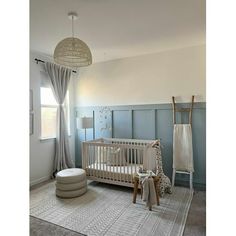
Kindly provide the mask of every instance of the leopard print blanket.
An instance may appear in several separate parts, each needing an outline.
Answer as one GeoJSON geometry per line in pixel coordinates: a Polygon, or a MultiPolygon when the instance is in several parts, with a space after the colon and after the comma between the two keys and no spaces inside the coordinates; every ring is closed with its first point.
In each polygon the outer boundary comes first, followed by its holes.
{"type": "Polygon", "coordinates": [[[164,173],[162,163],[161,147],[160,140],[156,140],[153,144],[152,142],[152,147],[156,149],[156,155],[157,169],[156,174],[159,178],[160,176],[159,188],[160,188],[159,192],[161,197],[163,197],[165,193],[167,193],[171,194],[172,192],[172,188],[170,179],[164,173]]]}

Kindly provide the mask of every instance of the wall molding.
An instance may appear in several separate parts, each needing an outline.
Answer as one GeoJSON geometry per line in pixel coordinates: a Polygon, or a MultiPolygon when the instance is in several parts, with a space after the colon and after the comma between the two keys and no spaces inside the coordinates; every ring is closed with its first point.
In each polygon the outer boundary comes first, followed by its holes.
{"type": "MultiPolygon", "coordinates": [[[[112,110],[131,110],[129,111],[135,110],[139,110],[154,109],[158,109],[158,110],[162,109],[166,110],[171,109],[172,111],[172,104],[170,103],[165,103],[163,104],[144,104],[134,105],[130,105],[106,106],[85,106],[87,107],[80,106],[76,106],[75,109],[77,111],[85,109],[88,110],[93,110],[95,111],[103,107],[108,107],[112,110]]],[[[206,109],[206,102],[194,102],[193,110],[194,109],[206,109]]],[[[185,108],[189,107],[191,103],[176,103],[177,105],[182,107],[185,108]]]]}

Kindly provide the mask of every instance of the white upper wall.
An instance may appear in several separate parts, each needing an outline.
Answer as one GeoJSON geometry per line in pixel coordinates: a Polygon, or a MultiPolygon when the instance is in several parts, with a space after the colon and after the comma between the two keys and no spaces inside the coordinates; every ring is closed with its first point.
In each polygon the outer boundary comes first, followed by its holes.
{"type": "Polygon", "coordinates": [[[75,87],[76,100],[75,105],[80,106],[98,106],[119,105],[150,104],[171,103],[171,96],[176,96],[177,102],[191,102],[191,95],[195,95],[197,102],[206,102],[206,78],[205,45],[199,45],[180,49],[122,59],[105,62],[96,63],[88,67],[81,68],[79,72],[79,79],[76,80],[75,87]]]}

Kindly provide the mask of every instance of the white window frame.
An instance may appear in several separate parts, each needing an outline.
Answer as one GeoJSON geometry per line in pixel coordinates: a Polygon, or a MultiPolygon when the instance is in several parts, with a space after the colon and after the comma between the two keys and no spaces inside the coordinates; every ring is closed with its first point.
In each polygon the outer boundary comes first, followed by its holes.
{"type": "MultiPolygon", "coordinates": [[[[48,88],[52,89],[49,87],[40,87],[40,140],[45,140],[54,139],[56,138],[56,134],[52,136],[46,137],[45,138],[42,134],[42,108],[58,108],[59,105],[49,105],[41,104],[41,88],[48,88]]],[[[67,126],[68,136],[71,136],[70,118],[70,106],[69,91],[67,91],[67,92],[63,106],[65,114],[66,122],[67,122],[67,126]]],[[[54,93],[51,90],[52,94],[54,93]]]]}

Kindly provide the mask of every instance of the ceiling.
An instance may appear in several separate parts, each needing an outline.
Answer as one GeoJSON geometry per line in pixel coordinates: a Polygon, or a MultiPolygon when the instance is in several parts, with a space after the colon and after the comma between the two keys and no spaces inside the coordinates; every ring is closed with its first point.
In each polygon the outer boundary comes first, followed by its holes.
{"type": "Polygon", "coordinates": [[[75,11],[78,13],[78,19],[74,23],[75,36],[84,41],[90,47],[93,57],[93,62],[105,61],[145,54],[153,53],[161,51],[197,45],[205,43],[205,15],[206,9],[205,4],[205,0],[107,0],[30,0],[30,49],[47,55],[52,56],[57,43],[64,38],[72,36],[71,23],[67,16],[68,12],[75,11]]]}

